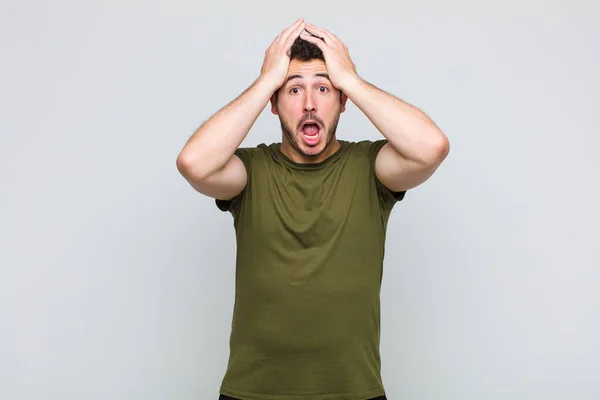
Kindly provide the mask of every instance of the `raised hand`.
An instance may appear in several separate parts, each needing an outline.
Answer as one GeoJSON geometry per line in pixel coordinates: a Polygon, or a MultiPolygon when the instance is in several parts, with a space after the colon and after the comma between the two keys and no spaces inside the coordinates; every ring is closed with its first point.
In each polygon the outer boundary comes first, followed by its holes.
{"type": "Polygon", "coordinates": [[[306,32],[302,32],[301,38],[318,46],[322,51],[324,56],[329,78],[334,86],[342,90],[349,81],[358,77],[355,65],[350,56],[348,48],[338,37],[325,29],[321,28],[306,22],[305,27],[306,32]]]}
{"type": "Polygon", "coordinates": [[[283,85],[287,74],[290,62],[290,50],[292,45],[296,39],[305,28],[304,18],[302,17],[280,33],[265,52],[265,56],[261,72],[261,78],[273,85],[274,91],[283,85]]]}

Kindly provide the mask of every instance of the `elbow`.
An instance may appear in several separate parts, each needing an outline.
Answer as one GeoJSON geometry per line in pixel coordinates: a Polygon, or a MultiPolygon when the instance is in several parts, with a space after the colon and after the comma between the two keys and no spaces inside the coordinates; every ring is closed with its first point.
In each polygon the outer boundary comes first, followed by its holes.
{"type": "Polygon", "coordinates": [[[200,181],[206,177],[207,173],[203,169],[197,157],[183,150],[178,156],[176,160],[176,166],[179,173],[187,179],[195,181],[200,181]]]}
{"type": "Polygon", "coordinates": [[[185,174],[190,168],[191,164],[192,164],[189,156],[182,151],[177,157],[176,161],[176,165],[177,169],[181,174],[185,174]]]}
{"type": "Polygon", "coordinates": [[[448,156],[450,149],[450,144],[449,140],[446,136],[442,134],[442,137],[436,145],[435,147],[437,155],[443,160],[444,159],[448,156]]]}
{"type": "Polygon", "coordinates": [[[439,138],[430,146],[429,155],[426,163],[430,165],[438,165],[442,163],[448,155],[450,150],[450,144],[448,138],[442,133],[439,138]]]}

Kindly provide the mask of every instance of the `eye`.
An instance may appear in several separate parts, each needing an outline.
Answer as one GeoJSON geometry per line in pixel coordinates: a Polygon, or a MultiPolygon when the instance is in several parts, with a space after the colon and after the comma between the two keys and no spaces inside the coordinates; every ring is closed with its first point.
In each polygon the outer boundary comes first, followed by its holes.
{"type": "Polygon", "coordinates": [[[291,89],[290,92],[294,94],[297,94],[299,90],[299,88],[295,87],[291,89]]]}
{"type": "Polygon", "coordinates": [[[319,89],[322,93],[326,92],[328,90],[327,87],[323,86],[320,86],[319,89]]]}

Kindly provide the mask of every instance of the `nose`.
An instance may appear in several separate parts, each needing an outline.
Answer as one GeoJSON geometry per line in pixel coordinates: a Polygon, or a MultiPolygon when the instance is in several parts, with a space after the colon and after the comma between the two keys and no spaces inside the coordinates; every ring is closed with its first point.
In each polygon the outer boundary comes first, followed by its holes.
{"type": "Polygon", "coordinates": [[[304,102],[304,111],[307,112],[314,112],[316,109],[316,104],[314,100],[313,94],[309,91],[308,91],[305,97],[304,102]]]}

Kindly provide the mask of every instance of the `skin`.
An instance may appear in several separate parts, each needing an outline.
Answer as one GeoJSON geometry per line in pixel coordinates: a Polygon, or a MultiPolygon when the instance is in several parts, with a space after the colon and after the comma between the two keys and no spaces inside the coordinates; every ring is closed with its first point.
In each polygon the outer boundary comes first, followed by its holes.
{"type": "Polygon", "coordinates": [[[241,192],[247,183],[247,174],[242,161],[234,155],[265,106],[271,100],[273,113],[279,115],[282,128],[282,151],[291,159],[300,163],[321,162],[340,148],[335,134],[337,123],[348,99],[365,115],[389,142],[382,147],[376,158],[375,171],[382,184],[394,191],[408,190],[425,182],[445,159],[449,151],[449,142],[446,136],[424,112],[362,79],[357,73],[347,47],[335,34],[300,19],[281,32],[266,50],[260,76],[248,89],[204,123],[189,139],[177,160],[177,168],[196,190],[214,198],[230,199],[241,192]],[[290,48],[297,37],[313,43],[322,50],[325,61],[302,63],[290,59],[290,48]],[[321,139],[311,147],[302,141],[300,126],[305,118],[313,118],[322,124],[321,139]],[[329,84],[343,93],[342,98],[330,95],[334,90],[324,91],[320,87],[329,84]],[[286,80],[293,75],[303,75],[292,82],[286,80]],[[287,91],[294,82],[300,90],[287,91]],[[328,73],[328,79],[316,76],[316,73],[328,73]],[[279,92],[278,100],[274,98],[274,92],[279,92]]]}
{"type": "Polygon", "coordinates": [[[333,85],[343,91],[353,103],[361,110],[388,141],[381,149],[376,158],[375,168],[378,179],[389,189],[397,192],[413,188],[423,183],[433,174],[449,153],[449,141],[445,135],[426,114],[417,108],[363,80],[356,72],[356,67],[350,56],[348,48],[335,34],[309,23],[305,23],[305,30],[299,34],[301,38],[316,45],[322,50],[330,79],[333,85]]]}
{"type": "Polygon", "coordinates": [[[285,82],[276,95],[271,98],[271,109],[272,113],[279,116],[282,132],[282,140],[281,151],[290,159],[299,163],[317,163],[323,161],[337,151],[340,145],[336,137],[336,131],[340,115],[345,109],[347,98],[343,93],[340,97],[339,89],[334,86],[328,77],[328,72],[324,61],[317,59],[305,62],[306,61],[291,60],[285,82]],[[314,144],[307,144],[303,139],[302,124],[309,119],[317,122],[320,128],[318,142],[314,144]]]}

